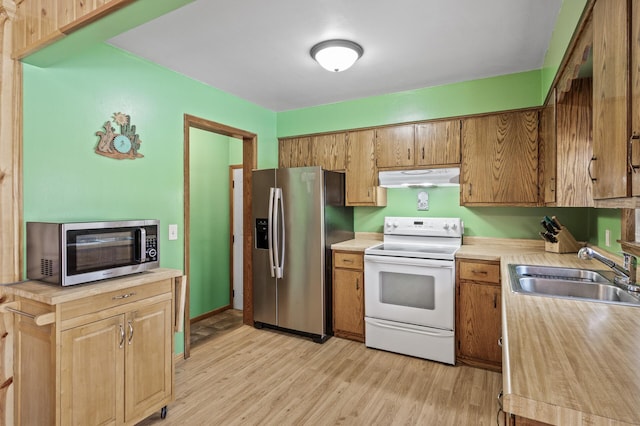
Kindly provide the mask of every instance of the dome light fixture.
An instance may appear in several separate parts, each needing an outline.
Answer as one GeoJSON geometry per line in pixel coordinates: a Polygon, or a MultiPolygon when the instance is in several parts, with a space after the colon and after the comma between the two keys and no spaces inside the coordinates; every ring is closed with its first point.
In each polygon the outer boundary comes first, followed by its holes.
{"type": "Polygon", "coordinates": [[[310,51],[311,57],[319,63],[325,69],[332,72],[338,72],[343,71],[351,67],[363,54],[363,48],[357,43],[347,40],[334,39],[321,42],[313,46],[310,51]]]}

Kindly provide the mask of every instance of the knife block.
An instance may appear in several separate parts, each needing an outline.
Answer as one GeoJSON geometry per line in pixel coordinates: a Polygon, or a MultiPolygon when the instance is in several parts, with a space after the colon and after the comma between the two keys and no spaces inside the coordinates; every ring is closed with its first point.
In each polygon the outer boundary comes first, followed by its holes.
{"type": "Polygon", "coordinates": [[[585,245],[583,243],[579,243],[567,229],[563,227],[555,236],[559,242],[553,243],[545,241],[545,251],[555,253],[575,253],[585,245]]]}

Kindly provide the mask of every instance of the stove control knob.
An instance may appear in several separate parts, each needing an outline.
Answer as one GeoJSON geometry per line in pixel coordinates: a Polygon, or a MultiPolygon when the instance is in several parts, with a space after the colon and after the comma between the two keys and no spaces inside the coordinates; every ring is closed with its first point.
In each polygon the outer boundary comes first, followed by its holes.
{"type": "Polygon", "coordinates": [[[455,231],[457,229],[457,225],[454,223],[451,224],[451,229],[455,231]]]}
{"type": "Polygon", "coordinates": [[[394,221],[393,223],[393,227],[396,228],[400,225],[399,224],[398,221],[394,221]]]}
{"type": "Polygon", "coordinates": [[[447,223],[445,223],[443,227],[446,231],[447,230],[449,229],[449,224],[447,223]]]}

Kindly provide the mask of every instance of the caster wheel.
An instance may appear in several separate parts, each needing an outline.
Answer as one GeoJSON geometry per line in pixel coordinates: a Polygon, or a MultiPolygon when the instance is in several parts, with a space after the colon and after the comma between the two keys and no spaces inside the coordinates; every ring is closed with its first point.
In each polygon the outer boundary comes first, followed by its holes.
{"type": "Polygon", "coordinates": [[[163,406],[165,407],[162,407],[161,412],[161,419],[165,419],[167,415],[167,406],[163,406]]]}

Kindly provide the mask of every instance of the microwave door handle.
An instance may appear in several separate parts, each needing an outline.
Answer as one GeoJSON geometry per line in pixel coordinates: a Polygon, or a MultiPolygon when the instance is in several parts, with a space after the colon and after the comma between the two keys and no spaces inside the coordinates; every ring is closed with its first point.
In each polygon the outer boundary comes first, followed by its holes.
{"type": "Polygon", "coordinates": [[[146,244],[146,229],[144,228],[139,228],[138,231],[139,244],[140,248],[139,259],[139,263],[144,263],[146,260],[146,251],[147,253],[146,244]]]}
{"type": "Polygon", "coordinates": [[[269,201],[268,224],[267,236],[268,242],[268,255],[269,259],[270,271],[271,277],[275,277],[274,256],[274,243],[273,245],[274,239],[273,230],[274,216],[273,218],[274,210],[275,188],[271,187],[270,190],[269,201]]]}
{"type": "Polygon", "coordinates": [[[283,278],[284,271],[285,251],[285,231],[285,220],[284,213],[285,215],[283,204],[282,189],[278,187],[277,194],[277,199],[279,203],[279,217],[282,230],[281,233],[281,241],[278,242],[281,243],[282,251],[278,266],[277,272],[278,278],[283,278]]]}

